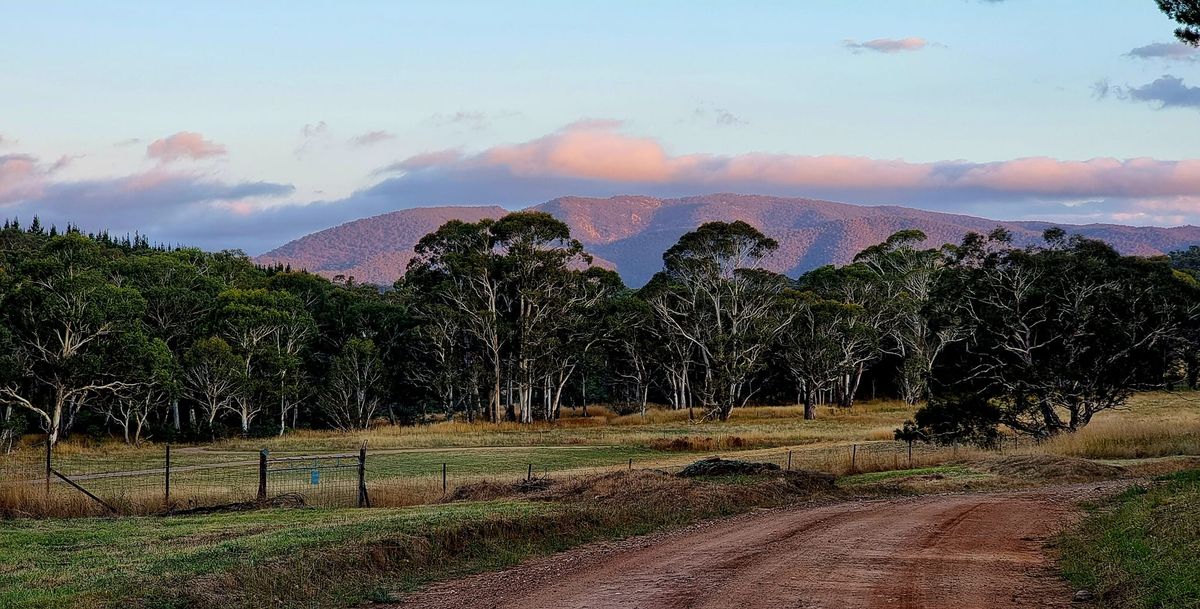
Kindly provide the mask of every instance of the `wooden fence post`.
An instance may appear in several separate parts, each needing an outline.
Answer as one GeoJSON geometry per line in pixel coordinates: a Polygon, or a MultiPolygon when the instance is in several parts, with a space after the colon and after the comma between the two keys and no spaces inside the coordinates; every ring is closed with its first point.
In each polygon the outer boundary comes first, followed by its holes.
{"type": "Polygon", "coordinates": [[[367,493],[366,480],[366,472],[365,467],[367,452],[365,441],[360,448],[358,462],[358,507],[369,507],[369,497],[367,493]]]}
{"type": "Polygon", "coordinates": [[[171,484],[170,480],[171,474],[171,447],[170,443],[167,443],[165,449],[164,489],[164,504],[166,509],[170,510],[170,502],[171,484]]]}
{"type": "Polygon", "coordinates": [[[259,461],[259,483],[257,497],[258,502],[265,502],[267,498],[267,468],[269,451],[265,448],[260,450],[259,461]]]}
{"type": "Polygon", "coordinates": [[[792,451],[793,450],[789,449],[787,455],[787,470],[789,473],[792,469],[792,451]]]}
{"type": "Polygon", "coordinates": [[[628,471],[632,472],[633,459],[631,458],[629,458],[628,465],[628,471]]]}
{"type": "Polygon", "coordinates": [[[857,458],[857,444],[852,444],[852,455],[851,472],[853,473],[857,471],[857,464],[856,466],[857,461],[856,456],[857,458]]]}

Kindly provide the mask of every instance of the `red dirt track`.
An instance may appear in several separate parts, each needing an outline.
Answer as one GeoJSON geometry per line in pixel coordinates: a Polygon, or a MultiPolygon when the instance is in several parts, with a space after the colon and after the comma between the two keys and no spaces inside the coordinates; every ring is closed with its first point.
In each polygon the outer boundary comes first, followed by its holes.
{"type": "Polygon", "coordinates": [[[1044,543],[1078,514],[1078,502],[1111,493],[1122,483],[1094,483],[1014,492],[946,495],[867,501],[763,511],[670,533],[604,544],[596,544],[528,562],[504,572],[484,574],[437,585],[402,599],[399,608],[642,609],[723,608],[737,609],[832,608],[926,608],[985,609],[1071,606],[1071,592],[1059,578],[1044,543]]]}

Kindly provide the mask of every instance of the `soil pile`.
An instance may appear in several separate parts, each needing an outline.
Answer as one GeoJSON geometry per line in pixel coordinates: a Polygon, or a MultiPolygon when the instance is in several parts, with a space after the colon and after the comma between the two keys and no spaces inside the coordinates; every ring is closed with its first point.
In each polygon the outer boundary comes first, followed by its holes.
{"type": "Polygon", "coordinates": [[[781,471],[780,466],[772,463],[759,463],[734,460],[726,460],[714,456],[694,462],[686,467],[677,474],[682,477],[715,476],[738,475],[754,475],[781,471]]]}
{"type": "Polygon", "coordinates": [[[984,460],[975,465],[979,468],[995,475],[1026,479],[1050,480],[1065,482],[1081,482],[1119,478],[1127,472],[1122,468],[1082,459],[1049,455],[1014,455],[984,460]]]}

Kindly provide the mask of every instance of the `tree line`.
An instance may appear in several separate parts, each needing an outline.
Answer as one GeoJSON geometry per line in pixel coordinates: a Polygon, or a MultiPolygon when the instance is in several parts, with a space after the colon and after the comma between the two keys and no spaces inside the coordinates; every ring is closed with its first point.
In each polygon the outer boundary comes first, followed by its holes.
{"type": "Polygon", "coordinates": [[[543,212],[515,212],[497,220],[447,223],[418,242],[404,278],[385,289],[340,276],[330,279],[280,266],[258,266],[242,253],[156,246],[141,236],[120,238],[8,221],[0,232],[0,444],[9,447],[21,433],[42,431],[55,443],[67,434],[118,435],[131,444],[151,438],[201,441],[231,435],[272,435],[298,428],[362,429],[381,421],[402,424],[439,420],[553,422],[563,411],[602,402],[622,412],[644,412],[651,402],[687,411],[692,420],[724,420],[747,404],[803,404],[805,418],[816,418],[818,404],[848,407],[863,398],[892,397],[924,405],[897,436],[935,441],[994,442],[1001,426],[1040,438],[1074,430],[1143,389],[1197,384],[1200,247],[1163,257],[1122,256],[1108,245],[1051,229],[1038,247],[1016,247],[1003,229],[929,250],[921,231],[905,230],[859,253],[849,265],[822,267],[792,278],[763,268],[778,243],[744,222],[710,222],[685,235],[663,255],[663,268],[646,286],[630,290],[615,272],[599,267],[562,222],[543,212]]]}

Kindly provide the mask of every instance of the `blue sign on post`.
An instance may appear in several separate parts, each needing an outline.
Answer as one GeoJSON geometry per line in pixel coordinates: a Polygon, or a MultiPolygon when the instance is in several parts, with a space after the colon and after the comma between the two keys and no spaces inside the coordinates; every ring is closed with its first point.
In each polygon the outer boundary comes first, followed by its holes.
{"type": "Polygon", "coordinates": [[[312,469],[310,477],[310,485],[318,485],[320,480],[320,472],[316,469],[312,469]]]}

